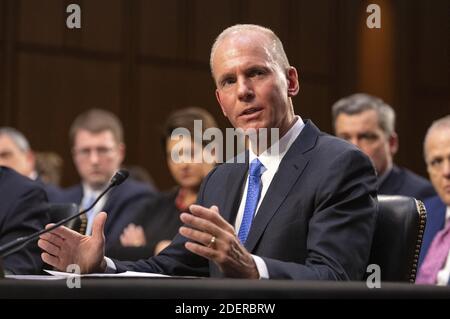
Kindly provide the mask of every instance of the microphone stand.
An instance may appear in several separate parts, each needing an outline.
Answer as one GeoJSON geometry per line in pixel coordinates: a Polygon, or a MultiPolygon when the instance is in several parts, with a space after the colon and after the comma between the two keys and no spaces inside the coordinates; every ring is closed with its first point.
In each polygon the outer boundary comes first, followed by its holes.
{"type": "Polygon", "coordinates": [[[113,177],[109,185],[96,199],[89,207],[72,216],[65,218],[48,228],[45,228],[37,232],[27,236],[23,236],[1,246],[0,247],[0,278],[4,278],[4,270],[2,266],[2,258],[7,256],[23,248],[30,242],[37,238],[41,235],[45,233],[49,232],[57,228],[71,220],[75,219],[93,208],[100,199],[112,188],[122,183],[128,176],[128,172],[124,170],[119,170],[113,177]]]}

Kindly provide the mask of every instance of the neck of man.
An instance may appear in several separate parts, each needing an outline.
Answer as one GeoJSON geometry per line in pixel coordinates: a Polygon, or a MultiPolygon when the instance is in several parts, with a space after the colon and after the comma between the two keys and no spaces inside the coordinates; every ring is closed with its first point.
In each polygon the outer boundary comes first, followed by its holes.
{"type": "Polygon", "coordinates": [[[295,123],[297,119],[292,112],[292,114],[287,115],[282,124],[278,129],[278,134],[272,135],[271,129],[267,129],[264,137],[258,131],[257,134],[247,138],[247,141],[253,152],[255,154],[258,156],[271,147],[275,143],[279,142],[279,141],[292,127],[295,123]]]}

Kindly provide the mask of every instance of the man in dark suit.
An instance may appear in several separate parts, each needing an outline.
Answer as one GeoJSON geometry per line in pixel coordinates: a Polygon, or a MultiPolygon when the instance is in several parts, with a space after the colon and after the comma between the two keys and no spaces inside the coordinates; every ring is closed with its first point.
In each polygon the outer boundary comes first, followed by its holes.
{"type": "Polygon", "coordinates": [[[278,129],[280,138],[270,140],[270,149],[264,148],[262,140],[252,141],[245,163],[226,163],[218,166],[206,177],[198,194],[198,205],[190,206],[190,213],[180,214],[184,224],[170,246],[154,257],[136,262],[120,262],[104,258],[102,232],[106,214],[102,213],[97,217],[92,236],[87,238],[62,227],[40,238],[39,245],[44,251],[42,259],[60,269],[77,260],[83,272],[132,270],[163,273],[171,275],[189,275],[246,278],[278,278],[324,280],[361,280],[366,270],[376,220],[376,176],[370,160],[354,146],[323,133],[309,120],[304,122],[294,111],[291,98],[299,92],[297,70],[289,64],[280,40],[271,30],[256,25],[238,25],[227,29],[217,38],[211,52],[211,68],[217,87],[216,96],[224,114],[235,127],[241,129],[250,135],[268,128],[278,129]],[[70,244],[72,254],[67,253],[70,244]]]}
{"type": "MultiPolygon", "coordinates": [[[[93,109],[79,115],[74,121],[70,130],[70,135],[73,145],[72,153],[75,165],[81,178],[81,183],[64,190],[56,202],[72,202],[77,204],[86,209],[107,186],[111,178],[119,168],[124,158],[125,148],[123,141],[123,130],[119,119],[113,114],[107,111],[98,109],[93,109]]],[[[128,179],[124,183],[117,187],[99,201],[92,210],[87,213],[87,220],[83,221],[81,232],[90,235],[92,230],[92,224],[96,214],[103,210],[108,211],[109,217],[105,227],[106,249],[118,243],[122,230],[132,221],[142,205],[153,196],[153,190],[149,184],[138,182],[132,179],[128,179]]]]}
{"type": "MultiPolygon", "coordinates": [[[[0,245],[3,245],[20,237],[29,235],[42,229],[49,220],[47,213],[47,200],[44,190],[36,183],[13,170],[4,166],[0,166],[0,192],[1,196],[0,205],[0,245]]],[[[40,256],[40,251],[35,240],[23,248],[3,258],[3,267],[7,273],[20,274],[34,274],[39,273],[43,265],[40,256]]]]}
{"type": "Polygon", "coordinates": [[[398,137],[395,131],[395,113],[391,106],[378,98],[367,94],[357,93],[341,99],[334,104],[332,108],[333,122],[336,135],[356,145],[371,158],[378,174],[378,194],[410,196],[422,200],[427,197],[435,195],[432,185],[424,178],[415,174],[409,170],[405,168],[397,166],[393,163],[393,158],[398,149],[398,137]]]}
{"type": "Polygon", "coordinates": [[[428,199],[424,202],[427,212],[427,220],[419,262],[419,270],[416,282],[421,283],[447,285],[450,277],[450,258],[449,254],[450,244],[450,225],[449,221],[450,215],[450,115],[433,122],[426,135],[424,145],[424,154],[430,179],[438,195],[428,199]]]}

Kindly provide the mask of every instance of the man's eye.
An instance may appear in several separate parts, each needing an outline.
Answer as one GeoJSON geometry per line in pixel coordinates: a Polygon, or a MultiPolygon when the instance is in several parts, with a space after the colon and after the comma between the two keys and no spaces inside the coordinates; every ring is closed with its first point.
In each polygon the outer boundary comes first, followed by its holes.
{"type": "Polygon", "coordinates": [[[232,84],[236,82],[237,81],[233,78],[227,78],[222,81],[222,86],[227,86],[232,84]]]}
{"type": "Polygon", "coordinates": [[[376,134],[372,134],[369,133],[365,134],[361,134],[359,137],[359,139],[364,140],[373,141],[378,139],[378,136],[376,134]]]}
{"type": "Polygon", "coordinates": [[[440,159],[433,159],[430,164],[435,167],[440,165],[442,162],[442,160],[440,159]]]}
{"type": "Polygon", "coordinates": [[[266,73],[262,70],[258,69],[254,69],[249,72],[249,76],[251,77],[263,75],[266,73]]]}

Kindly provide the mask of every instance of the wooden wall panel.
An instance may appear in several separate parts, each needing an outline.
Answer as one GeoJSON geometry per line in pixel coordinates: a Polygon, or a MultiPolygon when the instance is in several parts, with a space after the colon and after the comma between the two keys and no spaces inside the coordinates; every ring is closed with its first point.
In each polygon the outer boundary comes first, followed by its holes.
{"type": "Polygon", "coordinates": [[[330,68],[330,64],[334,60],[330,60],[330,52],[333,48],[331,44],[332,37],[330,24],[333,2],[326,0],[318,1],[300,1],[297,3],[293,13],[294,19],[291,24],[292,28],[291,33],[292,37],[290,39],[292,48],[291,49],[293,58],[299,65],[300,70],[309,73],[318,73],[328,75],[330,68]]]}
{"type": "Polygon", "coordinates": [[[318,84],[314,84],[304,83],[300,88],[299,95],[294,100],[294,105],[296,113],[300,115],[304,119],[312,119],[315,124],[322,130],[331,133],[331,106],[329,103],[329,88],[326,86],[318,84]]]}
{"type": "Polygon", "coordinates": [[[189,23],[189,38],[188,45],[190,56],[194,61],[198,61],[209,64],[209,56],[211,47],[218,34],[224,29],[229,26],[242,21],[240,21],[237,13],[239,2],[235,0],[214,1],[206,0],[193,0],[189,2],[189,23]]]}
{"type": "Polygon", "coordinates": [[[435,87],[445,87],[450,91],[450,42],[449,38],[450,22],[449,14],[450,10],[449,1],[440,0],[431,2],[425,1],[419,2],[418,9],[420,13],[417,23],[417,43],[418,55],[416,81],[417,85],[435,87]]]}
{"type": "Polygon", "coordinates": [[[18,21],[18,40],[23,43],[43,44],[61,47],[63,43],[63,37],[65,29],[65,12],[64,1],[58,0],[44,0],[40,1],[30,0],[17,0],[20,14],[18,21]]]}
{"type": "Polygon", "coordinates": [[[245,17],[245,23],[253,23],[257,24],[262,25],[271,29],[283,40],[286,36],[286,17],[288,13],[288,1],[266,0],[249,0],[247,5],[245,17]]]}
{"type": "Polygon", "coordinates": [[[4,36],[6,20],[5,15],[5,8],[6,2],[4,1],[0,1],[0,52],[2,49],[4,44],[3,42],[5,38],[4,36]]]}
{"type": "Polygon", "coordinates": [[[122,17],[124,10],[124,0],[102,0],[88,1],[82,1],[82,15],[81,42],[80,47],[87,50],[95,49],[96,50],[115,53],[121,51],[122,47],[123,25],[122,17]]]}
{"type": "Polygon", "coordinates": [[[73,182],[77,180],[77,175],[71,163],[70,154],[70,146],[68,142],[68,129],[74,117],[84,110],[93,107],[106,108],[118,114],[119,107],[120,65],[115,63],[85,60],[67,57],[59,57],[25,53],[18,56],[18,63],[17,104],[16,108],[17,126],[28,136],[33,147],[38,150],[54,150],[63,155],[66,163],[65,177],[67,181],[73,182]]]}
{"type": "Polygon", "coordinates": [[[140,14],[139,18],[140,24],[139,40],[140,54],[153,57],[168,58],[176,59],[177,58],[182,58],[186,56],[186,21],[183,19],[181,11],[183,7],[183,2],[175,0],[162,0],[150,1],[142,0],[140,3],[140,14]]]}

